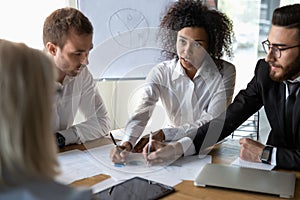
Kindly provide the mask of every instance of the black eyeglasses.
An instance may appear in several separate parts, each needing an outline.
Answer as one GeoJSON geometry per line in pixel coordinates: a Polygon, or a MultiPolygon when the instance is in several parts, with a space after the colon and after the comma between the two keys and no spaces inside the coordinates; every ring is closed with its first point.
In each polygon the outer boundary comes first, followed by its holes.
{"type": "Polygon", "coordinates": [[[262,42],[262,45],[265,52],[266,53],[268,54],[271,50],[272,52],[274,56],[274,57],[279,58],[281,57],[281,51],[282,51],[293,48],[298,47],[300,47],[300,44],[298,45],[286,47],[280,48],[278,46],[274,46],[270,44],[268,40],[266,40],[262,42]]]}

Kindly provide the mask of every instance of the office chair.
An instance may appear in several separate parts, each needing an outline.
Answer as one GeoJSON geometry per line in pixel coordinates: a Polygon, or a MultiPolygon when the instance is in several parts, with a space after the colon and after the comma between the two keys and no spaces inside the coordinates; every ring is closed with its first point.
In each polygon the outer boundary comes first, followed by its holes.
{"type": "Polygon", "coordinates": [[[252,138],[256,136],[256,140],[259,140],[259,126],[260,114],[258,110],[256,113],[255,113],[250,117],[239,127],[232,133],[232,139],[234,136],[241,137],[246,137],[250,136],[252,138]],[[250,133],[248,134],[242,134],[244,133],[250,133]]]}

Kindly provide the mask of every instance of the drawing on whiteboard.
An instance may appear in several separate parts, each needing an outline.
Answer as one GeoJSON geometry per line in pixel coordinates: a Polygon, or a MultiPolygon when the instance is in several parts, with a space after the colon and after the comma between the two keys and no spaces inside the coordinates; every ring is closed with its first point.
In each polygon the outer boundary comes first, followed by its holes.
{"type": "Polygon", "coordinates": [[[104,80],[145,79],[150,70],[154,66],[161,61],[161,47],[160,43],[157,39],[157,35],[159,28],[161,14],[164,12],[168,4],[178,0],[157,0],[153,1],[145,0],[128,0],[124,1],[116,0],[105,1],[93,0],[77,0],[79,9],[90,19],[94,27],[94,34],[93,41],[94,47],[89,56],[89,69],[96,80],[104,80]]]}
{"type": "Polygon", "coordinates": [[[149,33],[148,29],[149,25],[148,21],[142,12],[141,12],[136,9],[129,8],[125,8],[117,11],[112,14],[109,20],[109,24],[108,24],[111,35],[114,40],[120,45],[126,48],[137,48],[142,47],[146,44],[148,37],[149,33]]]}

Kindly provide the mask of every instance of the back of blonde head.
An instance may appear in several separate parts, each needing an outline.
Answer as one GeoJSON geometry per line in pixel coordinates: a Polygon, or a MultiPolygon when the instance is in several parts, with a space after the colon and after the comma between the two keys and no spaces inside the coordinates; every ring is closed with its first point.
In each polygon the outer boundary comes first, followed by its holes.
{"type": "Polygon", "coordinates": [[[22,182],[32,178],[53,178],[57,171],[56,149],[53,135],[50,130],[51,118],[51,101],[54,90],[53,64],[48,57],[38,50],[30,48],[23,44],[10,42],[5,40],[0,40],[0,91],[1,95],[0,102],[0,180],[1,184],[14,184],[22,182]]]}

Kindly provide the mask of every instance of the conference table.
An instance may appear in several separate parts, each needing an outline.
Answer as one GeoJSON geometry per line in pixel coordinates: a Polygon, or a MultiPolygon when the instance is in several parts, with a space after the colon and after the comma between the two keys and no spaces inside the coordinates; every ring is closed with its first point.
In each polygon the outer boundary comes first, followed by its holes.
{"type": "MultiPolygon", "coordinates": [[[[176,192],[173,193],[163,198],[168,200],[179,199],[188,199],[186,200],[193,199],[217,200],[220,199],[225,200],[229,199],[244,200],[263,200],[280,199],[284,199],[277,196],[270,195],[250,192],[211,187],[195,187],[193,181],[188,181],[184,180],[184,181],[177,185],[175,187],[176,192]]],[[[212,157],[212,163],[221,164],[229,164],[235,160],[239,156],[239,152],[240,148],[237,140],[227,138],[225,141],[214,146],[209,153],[212,157]]],[[[92,148],[107,144],[112,142],[107,138],[104,138],[86,143],[83,145],[70,145],[60,149],[60,152],[76,149],[83,150],[92,148]]],[[[82,186],[89,187],[111,177],[107,176],[109,175],[100,174],[95,176],[79,180],[72,183],[69,185],[76,186],[82,186]]],[[[279,170],[291,173],[295,173],[297,178],[295,188],[295,194],[293,199],[300,199],[300,172],[296,171],[279,170]]]]}

